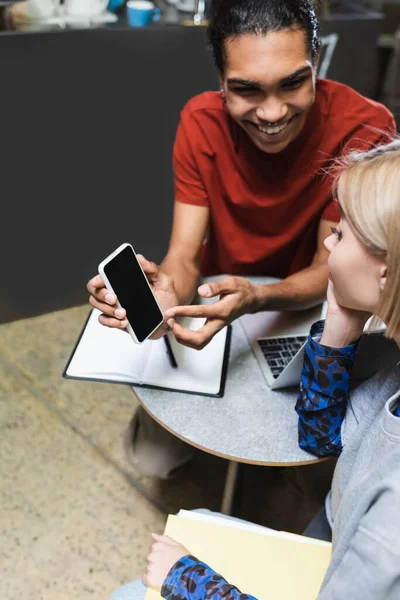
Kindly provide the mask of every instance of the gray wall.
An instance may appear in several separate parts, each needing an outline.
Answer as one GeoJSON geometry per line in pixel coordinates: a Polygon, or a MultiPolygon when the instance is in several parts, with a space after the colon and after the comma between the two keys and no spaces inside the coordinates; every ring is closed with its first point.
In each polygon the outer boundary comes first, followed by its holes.
{"type": "Polygon", "coordinates": [[[123,241],[129,241],[141,252],[159,262],[166,250],[171,222],[173,199],[171,159],[172,145],[181,108],[191,96],[209,88],[216,89],[217,81],[210,58],[204,47],[202,31],[165,31],[165,35],[150,29],[141,31],[98,31],[0,37],[0,71],[3,81],[1,96],[3,115],[1,130],[2,206],[0,246],[3,262],[0,301],[0,322],[28,316],[86,302],[85,282],[96,271],[98,262],[123,241]]]}

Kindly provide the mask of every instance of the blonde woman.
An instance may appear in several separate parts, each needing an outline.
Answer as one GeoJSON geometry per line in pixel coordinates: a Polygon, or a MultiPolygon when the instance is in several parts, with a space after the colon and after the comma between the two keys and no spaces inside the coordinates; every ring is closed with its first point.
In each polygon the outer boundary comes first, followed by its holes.
{"type": "MultiPolygon", "coordinates": [[[[333,555],[317,600],[399,600],[400,593],[400,363],[379,373],[358,386],[349,397],[349,381],[359,339],[370,314],[377,314],[387,325],[387,335],[400,343],[400,140],[364,153],[355,153],[348,156],[337,187],[342,219],[324,243],[330,252],[329,263],[328,313],[325,322],[318,322],[312,328],[306,350],[300,393],[296,407],[299,417],[300,445],[319,455],[340,454],[333,479],[332,492],[327,501],[327,516],[333,523],[333,555]]],[[[231,600],[245,600],[253,598],[239,591],[209,566],[194,557],[180,544],[164,536],[155,536],[143,582],[147,585],[160,590],[163,597],[169,599],[192,600],[225,598],[231,600]]],[[[112,599],[140,598],[138,585],[132,584],[116,592],[112,599]]]]}

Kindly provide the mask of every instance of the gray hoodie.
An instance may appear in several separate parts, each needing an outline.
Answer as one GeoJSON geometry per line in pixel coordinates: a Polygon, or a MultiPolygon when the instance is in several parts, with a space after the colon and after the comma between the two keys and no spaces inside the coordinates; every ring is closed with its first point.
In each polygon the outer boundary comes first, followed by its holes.
{"type": "Polygon", "coordinates": [[[363,383],[351,394],[342,428],[343,450],[337,463],[332,484],[331,506],[333,521],[333,549],[332,558],[317,600],[400,600],[400,418],[392,414],[393,407],[400,401],[400,363],[393,369],[381,371],[371,379],[363,383]]]}

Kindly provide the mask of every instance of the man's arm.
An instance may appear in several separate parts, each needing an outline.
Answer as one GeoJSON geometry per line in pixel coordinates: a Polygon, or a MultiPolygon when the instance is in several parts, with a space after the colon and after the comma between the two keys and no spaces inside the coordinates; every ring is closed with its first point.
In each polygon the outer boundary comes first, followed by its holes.
{"type": "Polygon", "coordinates": [[[331,227],[334,227],[337,223],[325,220],[321,220],[319,225],[318,234],[317,249],[312,262],[310,266],[290,276],[278,283],[265,286],[257,286],[255,304],[255,310],[250,312],[256,312],[266,310],[300,310],[309,308],[319,303],[325,298],[328,280],[328,272],[327,261],[329,253],[324,245],[324,241],[331,233],[331,227]]]}
{"type": "Polygon", "coordinates": [[[200,275],[200,252],[207,233],[209,214],[209,207],[185,204],[180,202],[175,202],[173,224],[168,252],[159,268],[173,279],[174,285],[180,304],[188,304],[192,301],[200,275]]]}
{"type": "Polygon", "coordinates": [[[265,310],[299,310],[308,308],[322,301],[325,297],[328,280],[328,269],[327,264],[328,252],[325,248],[324,241],[331,233],[331,227],[337,223],[321,220],[318,232],[317,249],[311,265],[279,283],[267,285],[254,285],[242,277],[228,277],[218,282],[211,282],[201,286],[198,291],[201,296],[206,297],[220,296],[219,300],[213,304],[198,306],[180,306],[167,310],[165,315],[169,325],[178,341],[183,344],[196,349],[202,349],[213,337],[217,332],[237,318],[246,313],[252,313],[265,310]],[[207,318],[205,325],[196,331],[185,329],[174,318],[183,316],[207,318]]]}
{"type": "MultiPolygon", "coordinates": [[[[173,158],[176,198],[172,232],[168,252],[160,267],[139,255],[138,258],[144,271],[164,313],[167,309],[182,303],[191,303],[199,277],[199,265],[201,248],[207,232],[209,215],[208,198],[195,158],[197,149],[193,143],[193,125],[190,106],[183,110],[175,141],[173,158]]],[[[90,294],[89,302],[102,313],[98,319],[104,326],[124,328],[127,326],[126,311],[116,306],[117,300],[115,295],[108,292],[99,274],[91,279],[86,286],[90,294]]],[[[158,329],[154,338],[164,334],[167,326],[158,329]]]]}

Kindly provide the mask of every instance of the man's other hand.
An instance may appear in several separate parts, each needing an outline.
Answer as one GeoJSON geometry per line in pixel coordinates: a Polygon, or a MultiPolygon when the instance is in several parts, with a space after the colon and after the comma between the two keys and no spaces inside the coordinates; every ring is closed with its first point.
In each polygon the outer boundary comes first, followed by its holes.
{"type": "Polygon", "coordinates": [[[257,295],[257,287],[244,278],[240,277],[229,276],[218,282],[212,282],[201,285],[198,289],[199,296],[206,298],[221,296],[217,301],[212,304],[203,305],[177,306],[166,311],[165,316],[166,320],[178,342],[191,348],[199,350],[205,347],[220,330],[245,313],[256,311],[257,295]],[[205,318],[206,322],[199,330],[193,331],[181,326],[175,319],[181,317],[205,318]]]}

